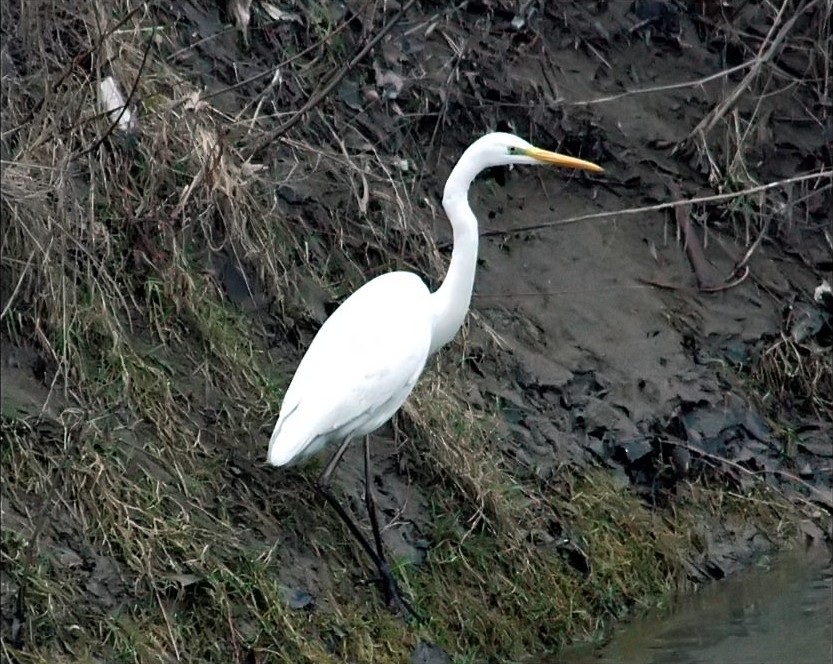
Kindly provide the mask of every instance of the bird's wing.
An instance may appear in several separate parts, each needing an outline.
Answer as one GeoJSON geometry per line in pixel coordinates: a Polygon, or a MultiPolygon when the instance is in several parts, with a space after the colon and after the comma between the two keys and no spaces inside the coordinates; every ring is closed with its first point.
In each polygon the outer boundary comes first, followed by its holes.
{"type": "Polygon", "coordinates": [[[367,283],[346,300],[322,326],[303,358],[284,397],[280,415],[270,442],[269,461],[275,465],[282,465],[317,450],[332,438],[364,434],[384,423],[404,402],[422,371],[429,353],[431,334],[430,294],[425,285],[415,274],[399,272],[383,275],[367,283]]]}

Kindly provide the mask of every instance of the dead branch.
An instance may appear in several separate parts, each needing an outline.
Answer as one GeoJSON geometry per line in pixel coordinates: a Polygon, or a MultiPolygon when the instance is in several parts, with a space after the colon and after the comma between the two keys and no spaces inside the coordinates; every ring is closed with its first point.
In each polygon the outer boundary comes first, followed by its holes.
{"type": "Polygon", "coordinates": [[[580,215],[561,220],[536,223],[509,229],[489,229],[481,232],[481,237],[489,237],[493,236],[502,237],[518,233],[528,232],[569,225],[574,223],[620,216],[630,216],[669,209],[684,205],[719,202],[781,187],[789,184],[816,179],[830,178],[830,183],[824,185],[815,191],[819,191],[833,187],[833,168],[804,174],[734,192],[695,197],[690,199],[674,201],[647,206],[580,215]]]}
{"type": "Polygon", "coordinates": [[[328,80],[319,90],[312,94],[305,104],[298,110],[285,122],[275,129],[265,133],[252,149],[252,153],[256,154],[287,132],[311,109],[319,103],[334,89],[347,73],[363,59],[395,25],[415,2],[415,0],[409,0],[385,26],[347,63],[328,80]]]}
{"type": "Polygon", "coordinates": [[[769,38],[777,27],[790,1],[784,0],[766,38],[760,48],[750,70],[733,92],[699,122],[689,135],[689,138],[699,135],[708,133],[723,116],[734,107],[742,95],[750,86],[759,73],[763,66],[773,59],[785,38],[789,35],[795,23],[800,16],[817,4],[817,0],[812,0],[801,7],[787,20],[770,43],[769,38]],[[764,53],[764,49],[769,41],[769,47],[764,53]]]}

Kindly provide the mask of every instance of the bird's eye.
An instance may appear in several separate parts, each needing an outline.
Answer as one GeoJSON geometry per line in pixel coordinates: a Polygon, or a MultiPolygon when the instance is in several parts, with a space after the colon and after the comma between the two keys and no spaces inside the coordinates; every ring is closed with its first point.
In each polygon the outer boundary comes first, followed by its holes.
{"type": "Polygon", "coordinates": [[[509,146],[508,149],[508,154],[511,155],[517,155],[519,152],[518,148],[514,146],[509,146]]]}

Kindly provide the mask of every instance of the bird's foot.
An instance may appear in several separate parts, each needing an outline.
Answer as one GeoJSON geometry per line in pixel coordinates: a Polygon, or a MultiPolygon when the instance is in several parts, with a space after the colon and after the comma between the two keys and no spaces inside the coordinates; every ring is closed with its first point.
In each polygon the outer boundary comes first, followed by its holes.
{"type": "Polygon", "coordinates": [[[380,576],[378,580],[384,594],[386,604],[389,610],[396,615],[403,618],[407,623],[422,622],[421,616],[419,616],[410,604],[404,597],[394,576],[386,562],[379,566],[379,572],[380,576]]]}

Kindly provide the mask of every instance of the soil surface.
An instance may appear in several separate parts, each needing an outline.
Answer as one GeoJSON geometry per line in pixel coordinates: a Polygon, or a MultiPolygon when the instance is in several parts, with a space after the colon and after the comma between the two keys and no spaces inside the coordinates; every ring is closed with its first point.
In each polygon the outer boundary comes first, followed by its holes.
{"type": "MultiPolygon", "coordinates": [[[[773,423],[758,394],[740,376],[790,328],[790,311],[806,306],[821,343],[829,344],[830,314],[812,299],[814,290],[831,272],[831,195],[828,187],[810,207],[789,213],[789,194],[778,193],[768,204],[779,209],[766,239],[751,256],[748,278],[719,292],[699,292],[672,210],[653,211],[560,225],[564,220],[604,211],[634,208],[711,193],[707,166],[684,143],[694,127],[738,82],[738,77],[650,94],[629,94],[625,91],[703,79],[726,68],[726,53],[701,35],[711,18],[679,14],[672,3],[650,3],[642,20],[626,3],[574,5],[562,17],[548,9],[532,14],[519,31],[512,26],[522,16],[498,3],[470,3],[444,37],[419,43],[425,87],[447,76],[448,36],[469,48],[458,69],[459,88],[448,93],[460,104],[440,131],[442,145],[434,172],[425,178],[437,190],[472,131],[467,121],[455,130],[456,112],[463,118],[475,104],[490,123],[481,130],[510,127],[537,143],[590,159],[606,167],[605,175],[571,177],[562,173],[505,172],[475,184],[470,199],[485,232],[473,303],[477,324],[470,327],[466,355],[474,403],[500,402],[509,431],[504,454],[516,462],[516,472],[552,479],[564,465],[583,467],[601,463],[651,500],[662,501],[716,463],[731,481],[746,486],[759,473],[831,510],[831,421],[784,403],[773,423]],[[784,456],[780,426],[798,429],[797,453],[784,456]],[[555,126],[536,121],[545,107],[558,113],[555,126]],[[537,40],[555,45],[545,68],[537,40]],[[675,15],[670,24],[650,18],[667,10],[675,15]],[[805,215],[806,225],[791,221],[791,214],[805,215]],[[741,468],[720,465],[719,458],[739,463],[741,468]],[[550,228],[513,232],[536,224],[550,228]],[[609,96],[610,102],[581,103],[609,96]]],[[[830,164],[829,137],[818,125],[798,118],[790,97],[760,101],[771,125],[770,144],[749,144],[760,181],[775,181],[795,175],[803,164],[830,164]]],[[[401,477],[399,455],[390,438],[376,444],[373,461],[383,512],[403,515],[404,525],[386,530],[387,544],[400,555],[417,541],[425,496],[401,477]]],[[[731,283],[750,243],[733,218],[706,205],[692,209],[710,273],[717,283],[731,283]]],[[[716,532],[711,550],[690,569],[695,577],[722,577],[750,560],[769,538],[741,528],[716,532]]],[[[339,474],[346,491],[361,496],[363,455],[356,448],[339,474]]],[[[733,18],[735,29],[765,33],[761,9],[750,7],[733,18]]],[[[440,241],[450,242],[450,231],[441,217],[434,226],[440,241]]],[[[817,389],[831,390],[830,378],[817,389]]]]}
{"type": "MultiPolygon", "coordinates": [[[[416,2],[365,59],[347,73],[317,107],[355,129],[341,134],[346,150],[374,149],[410,163],[420,173],[411,190],[447,259],[451,234],[439,207],[439,191],[456,158],[473,138],[489,130],[512,130],[537,145],[592,160],[606,168],[601,176],[526,169],[491,171],[475,183],[470,197],[483,231],[471,318],[462,344],[445,351],[439,367],[461,364],[473,408],[495,407],[502,417],[501,453],[515,476],[557,483],[562,472],[602,467],[653,505],[686,500],[692,485],[705,476],[742,491],[764,478],[809,511],[804,533],[814,539],[828,538],[833,458],[830,410],[830,370],[808,390],[768,382],[767,360],[786,348],[811,362],[830,360],[831,314],[813,293],[832,270],[830,178],[755,192],[734,206],[724,200],[629,214],[629,209],[749,188],[831,166],[830,107],[802,88],[799,101],[790,92],[761,96],[751,88],[703,140],[694,128],[742,83],[746,70],[712,77],[753,57],[773,18],[757,3],[519,3],[484,1],[449,7],[444,3],[416,2]],[[706,262],[695,276],[686,250],[701,245],[706,262]],[[739,146],[727,137],[735,128],[753,134],[739,146]],[[711,11],[720,5],[739,5],[730,17],[711,11]],[[600,217],[569,222],[575,217],[611,212],[600,217]],[[692,224],[683,238],[681,215],[692,224]]],[[[240,83],[273,61],[269,45],[306,16],[300,6],[267,29],[230,30],[231,14],[176,0],[157,9],[159,20],[174,22],[184,44],[195,44],[170,63],[216,96],[211,101],[232,117],[248,106],[254,84],[240,83]]],[[[373,476],[380,512],[393,522],[384,529],[385,544],[394,555],[421,565],[430,551],[431,487],[412,482],[406,469],[412,452],[389,425],[373,439],[373,476]]],[[[50,387],[46,361],[37,349],[3,343],[3,416],[40,416],[46,408],[56,419],[66,406],[50,387]]],[[[707,545],[701,555],[684,561],[691,580],[726,577],[774,545],[774,537],[746,523],[704,523],[707,545]]],[[[292,606],[309,608],[330,588],[329,572],[312,551],[299,546],[293,559],[282,559],[280,577],[292,606]]],[[[277,334],[268,341],[272,355],[291,372],[323,316],[341,299],[327,293],[309,297],[294,335],[277,334]]],[[[303,185],[277,191],[283,213],[316,220],[322,205],[350,209],[352,194],[312,178],[303,185]]],[[[249,292],[234,261],[220,255],[212,268],[230,303],[270,321],[286,315],[249,292]]],[[[87,588],[100,602],[117,604],[132,591],[104,556],[94,565],[87,588]]],[[[275,486],[274,471],[260,468],[273,421],[266,421],[239,452],[253,481],[275,486]]],[[[363,488],[362,451],[355,445],[335,475],[338,489],[352,498],[359,515],[363,488]]],[[[278,96],[284,112],[299,108],[306,100],[288,84],[278,96]]],[[[4,494],[3,521],[14,521],[38,505],[9,504],[4,494]]],[[[442,652],[421,643],[413,661],[442,661],[442,652]]],[[[280,523],[263,523],[259,537],[283,538],[280,523]]],[[[375,34],[358,13],[353,31],[375,34]]],[[[79,553],[66,549],[66,567],[73,570],[79,553]]],[[[4,590],[4,621],[15,595],[4,590]]],[[[332,5],[334,23],[351,10],[332,5]]],[[[60,541],[60,524],[45,530],[60,541]]],[[[791,53],[778,62],[789,72],[791,53]]],[[[435,366],[426,380],[442,380],[435,366]]],[[[424,276],[435,286],[440,272],[424,276]]]]}

